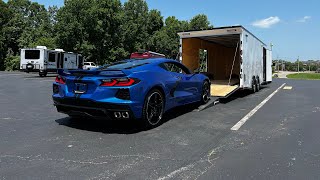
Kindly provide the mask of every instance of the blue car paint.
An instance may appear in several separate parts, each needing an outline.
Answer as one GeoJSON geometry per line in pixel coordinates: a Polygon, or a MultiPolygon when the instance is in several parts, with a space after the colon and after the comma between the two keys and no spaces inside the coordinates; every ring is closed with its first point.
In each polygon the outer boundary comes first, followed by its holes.
{"type": "Polygon", "coordinates": [[[201,100],[203,82],[209,78],[202,74],[186,74],[171,72],[166,70],[159,66],[162,63],[180,63],[171,59],[158,58],[160,59],[136,60],[126,60],[126,61],[136,63],[146,62],[146,64],[130,69],[114,70],[108,70],[102,71],[98,69],[92,70],[80,70],[77,72],[88,72],[91,76],[80,76],[72,75],[78,71],[62,72],[60,70],[59,74],[66,78],[66,84],[61,84],[54,82],[55,86],[59,86],[59,93],[53,94],[53,99],[75,98],[89,100],[96,102],[118,105],[128,105],[135,118],[142,118],[142,111],[144,104],[145,98],[150,90],[155,87],[160,89],[164,92],[165,98],[165,107],[164,111],[166,111],[177,106],[193,103],[201,100]],[[129,87],[125,87],[130,93],[130,100],[124,100],[115,97],[118,90],[124,87],[104,87],[100,86],[101,80],[105,79],[115,78],[119,77],[138,78],[140,82],[129,87]],[[79,82],[87,84],[88,88],[85,94],[78,95],[74,93],[75,83],[79,82]]]}

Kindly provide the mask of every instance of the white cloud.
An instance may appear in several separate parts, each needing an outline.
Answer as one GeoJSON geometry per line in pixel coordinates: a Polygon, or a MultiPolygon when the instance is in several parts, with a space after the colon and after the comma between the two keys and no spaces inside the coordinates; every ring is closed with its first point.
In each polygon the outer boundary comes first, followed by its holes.
{"type": "Polygon", "coordinates": [[[311,19],[311,16],[304,16],[304,17],[298,20],[297,21],[297,22],[304,23],[308,20],[311,19]]]}
{"type": "Polygon", "coordinates": [[[253,22],[252,25],[256,27],[263,28],[269,28],[274,25],[280,22],[280,18],[276,16],[273,17],[272,15],[271,17],[264,19],[253,22]]]}

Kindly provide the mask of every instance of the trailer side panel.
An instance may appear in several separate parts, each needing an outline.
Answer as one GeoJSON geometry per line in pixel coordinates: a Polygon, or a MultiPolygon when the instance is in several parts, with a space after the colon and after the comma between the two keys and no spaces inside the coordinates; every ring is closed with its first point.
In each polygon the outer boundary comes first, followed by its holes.
{"type": "Polygon", "coordinates": [[[243,88],[251,88],[252,86],[253,77],[257,77],[258,76],[260,80],[260,82],[263,82],[263,50],[264,44],[262,43],[256,38],[249,33],[245,31],[243,33],[242,51],[243,49],[243,62],[242,66],[243,76],[243,88]]]}

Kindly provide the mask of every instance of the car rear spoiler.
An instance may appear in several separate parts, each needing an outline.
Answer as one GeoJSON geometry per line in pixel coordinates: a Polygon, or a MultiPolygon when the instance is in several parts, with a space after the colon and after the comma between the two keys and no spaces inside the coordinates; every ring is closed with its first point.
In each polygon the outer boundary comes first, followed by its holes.
{"type": "Polygon", "coordinates": [[[132,71],[116,69],[102,70],[73,70],[63,69],[59,69],[58,72],[59,75],[64,76],[104,76],[121,77],[126,76],[132,73],[130,72],[132,71]]]}

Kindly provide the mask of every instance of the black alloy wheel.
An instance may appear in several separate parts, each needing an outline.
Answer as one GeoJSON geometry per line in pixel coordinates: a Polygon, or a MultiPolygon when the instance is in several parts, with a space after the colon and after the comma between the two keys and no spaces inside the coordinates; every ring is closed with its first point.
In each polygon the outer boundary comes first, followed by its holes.
{"type": "Polygon", "coordinates": [[[208,81],[204,81],[202,91],[202,97],[201,102],[202,104],[206,104],[209,100],[211,95],[210,92],[210,88],[211,88],[209,83],[208,81]]]}
{"type": "Polygon", "coordinates": [[[152,89],[148,94],[145,100],[143,111],[143,118],[144,122],[147,127],[153,127],[157,126],[160,122],[163,116],[164,110],[164,98],[161,92],[157,89],[152,89]]]}

